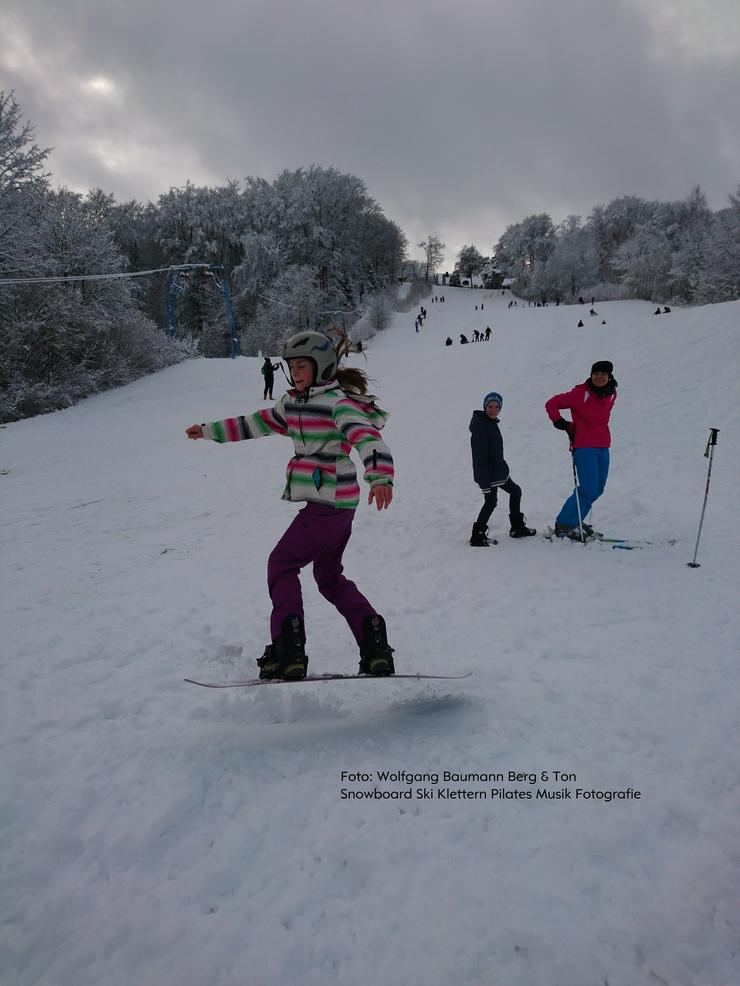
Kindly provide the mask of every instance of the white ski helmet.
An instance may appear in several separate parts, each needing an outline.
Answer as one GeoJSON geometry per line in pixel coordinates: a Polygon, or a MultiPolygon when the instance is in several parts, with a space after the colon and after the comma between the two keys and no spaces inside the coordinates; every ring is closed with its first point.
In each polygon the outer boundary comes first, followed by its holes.
{"type": "Polygon", "coordinates": [[[305,331],[292,336],[283,345],[281,355],[284,360],[299,358],[309,359],[313,362],[315,369],[315,375],[314,384],[319,385],[327,382],[336,376],[338,365],[338,357],[332,341],[322,333],[314,331],[305,331]]]}

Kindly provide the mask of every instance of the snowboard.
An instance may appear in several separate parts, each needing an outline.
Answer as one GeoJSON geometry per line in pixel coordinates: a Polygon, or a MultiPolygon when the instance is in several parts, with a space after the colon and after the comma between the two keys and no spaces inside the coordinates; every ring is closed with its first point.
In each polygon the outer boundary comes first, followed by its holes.
{"type": "Polygon", "coordinates": [[[381,676],[336,673],[316,674],[308,674],[304,678],[294,679],[263,679],[257,678],[225,682],[206,682],[185,678],[185,682],[207,688],[230,688],[280,684],[293,684],[313,682],[339,681],[393,680],[402,679],[429,680],[427,679],[447,680],[462,679],[472,675],[473,671],[467,671],[462,673],[449,675],[425,674],[400,674],[381,676]]]}

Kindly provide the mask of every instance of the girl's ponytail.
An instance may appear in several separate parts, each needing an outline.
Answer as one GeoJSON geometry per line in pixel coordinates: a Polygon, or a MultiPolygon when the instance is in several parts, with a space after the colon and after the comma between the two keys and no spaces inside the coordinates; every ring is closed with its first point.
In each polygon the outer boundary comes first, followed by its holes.
{"type": "Polygon", "coordinates": [[[369,379],[364,371],[358,368],[351,367],[347,368],[339,366],[343,358],[350,353],[360,352],[347,337],[346,332],[337,325],[332,325],[325,332],[332,338],[337,357],[338,367],[336,374],[336,378],[342,390],[363,395],[368,393],[369,379]]]}
{"type": "Polygon", "coordinates": [[[341,389],[346,391],[353,392],[363,395],[367,393],[369,381],[367,375],[360,368],[340,368],[335,375],[341,389]]]}

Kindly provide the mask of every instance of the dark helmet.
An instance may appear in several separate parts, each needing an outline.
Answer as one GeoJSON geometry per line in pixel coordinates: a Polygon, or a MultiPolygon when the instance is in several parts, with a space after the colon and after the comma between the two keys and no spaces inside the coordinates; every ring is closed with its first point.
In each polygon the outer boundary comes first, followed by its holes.
{"type": "Polygon", "coordinates": [[[315,364],[315,384],[325,383],[334,378],[338,367],[338,357],[332,341],[322,333],[314,331],[305,331],[292,336],[283,345],[281,355],[284,360],[299,358],[309,359],[315,364]]]}

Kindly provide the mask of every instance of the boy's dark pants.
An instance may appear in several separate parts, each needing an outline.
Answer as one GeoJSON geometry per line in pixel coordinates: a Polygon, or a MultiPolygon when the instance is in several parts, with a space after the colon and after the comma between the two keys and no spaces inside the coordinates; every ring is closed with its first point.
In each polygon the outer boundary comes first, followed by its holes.
{"type": "Polygon", "coordinates": [[[476,523],[482,527],[486,527],[491,515],[497,504],[497,498],[498,490],[501,489],[509,495],[509,514],[510,518],[520,514],[522,492],[520,487],[509,477],[506,482],[499,487],[492,487],[489,492],[485,494],[484,504],[479,513],[476,523]]]}

